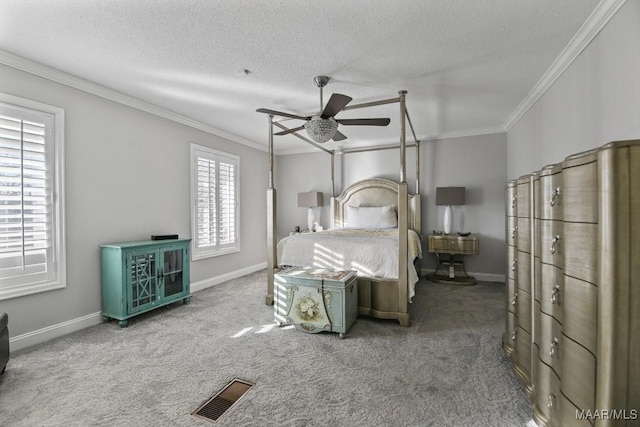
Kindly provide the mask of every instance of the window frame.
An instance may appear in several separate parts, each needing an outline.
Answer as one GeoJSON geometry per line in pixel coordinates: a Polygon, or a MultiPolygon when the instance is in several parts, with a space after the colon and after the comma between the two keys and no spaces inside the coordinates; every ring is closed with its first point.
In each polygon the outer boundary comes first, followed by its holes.
{"type": "MultiPolygon", "coordinates": [[[[190,143],[190,181],[191,195],[190,193],[192,246],[191,257],[193,261],[240,252],[240,223],[239,219],[240,215],[240,157],[236,155],[218,150],[196,143],[190,143]],[[235,243],[231,245],[220,245],[219,241],[214,245],[203,247],[199,247],[198,233],[198,212],[197,208],[198,200],[198,168],[197,164],[199,158],[203,158],[217,162],[223,160],[234,163],[234,183],[235,209],[234,213],[235,229],[235,243]]],[[[216,198],[219,192],[220,183],[216,180],[216,198]]],[[[221,206],[217,205],[218,213],[221,206]]],[[[220,225],[218,220],[216,225],[220,225]]]]}
{"type": "Polygon", "coordinates": [[[53,253],[53,264],[54,272],[50,280],[31,282],[26,280],[22,283],[5,286],[0,286],[0,300],[5,300],[52,290],[66,288],[66,249],[64,181],[64,158],[65,112],[63,108],[50,105],[0,92],[0,106],[29,115],[35,115],[48,118],[52,129],[45,134],[45,163],[53,169],[47,171],[50,178],[46,188],[50,195],[52,212],[50,221],[47,221],[47,226],[51,228],[51,246],[53,253]]]}

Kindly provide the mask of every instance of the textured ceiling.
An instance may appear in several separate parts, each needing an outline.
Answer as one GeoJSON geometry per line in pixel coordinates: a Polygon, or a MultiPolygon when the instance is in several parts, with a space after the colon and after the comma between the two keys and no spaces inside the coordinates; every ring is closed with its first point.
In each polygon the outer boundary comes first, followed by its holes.
{"type": "MultiPolygon", "coordinates": [[[[319,111],[319,92],[312,79],[321,73],[332,78],[325,90],[325,102],[333,92],[350,95],[356,103],[396,97],[399,90],[408,90],[407,105],[416,133],[420,139],[499,131],[597,6],[598,0],[326,0],[322,1],[210,0],[58,0],[50,3],[39,0],[1,0],[0,5],[0,50],[67,72],[179,114],[220,130],[220,134],[242,142],[267,145],[267,117],[254,111],[261,107],[305,115],[319,111]]],[[[337,117],[391,117],[389,127],[340,127],[348,139],[340,143],[328,143],[329,148],[350,147],[371,143],[398,142],[398,104],[340,112],[337,117]]],[[[306,150],[309,146],[290,135],[275,138],[276,151],[281,153],[306,150]]],[[[292,127],[302,124],[294,120],[283,123],[292,127]]]]}

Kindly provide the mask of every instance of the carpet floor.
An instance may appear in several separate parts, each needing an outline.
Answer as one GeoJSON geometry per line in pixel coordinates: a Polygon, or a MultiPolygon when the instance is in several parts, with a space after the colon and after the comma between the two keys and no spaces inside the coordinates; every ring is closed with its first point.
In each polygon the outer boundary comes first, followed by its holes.
{"type": "Polygon", "coordinates": [[[120,328],[116,322],[98,325],[12,354],[5,374],[0,377],[0,426],[208,426],[213,424],[190,414],[235,377],[257,384],[214,425],[224,426],[533,426],[528,398],[501,349],[501,335],[504,329],[505,285],[498,283],[480,283],[475,286],[448,286],[420,280],[410,310],[412,325],[407,329],[396,322],[359,317],[342,341],[335,333],[306,334],[289,327],[277,328],[273,321],[273,308],[265,305],[266,271],[262,271],[195,293],[189,306],[178,303],[132,318],[127,328],[120,328]]]}

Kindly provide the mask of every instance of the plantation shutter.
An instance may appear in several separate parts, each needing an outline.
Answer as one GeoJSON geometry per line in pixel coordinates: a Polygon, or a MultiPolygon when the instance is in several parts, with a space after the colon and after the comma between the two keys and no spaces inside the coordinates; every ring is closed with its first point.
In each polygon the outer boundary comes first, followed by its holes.
{"type": "Polygon", "coordinates": [[[32,284],[49,281],[55,279],[54,256],[51,225],[52,217],[52,195],[49,183],[51,164],[47,151],[47,140],[52,137],[53,120],[51,116],[0,105],[0,288],[9,288],[28,283],[32,284]]]}
{"type": "Polygon", "coordinates": [[[196,180],[195,187],[195,231],[196,238],[194,243],[196,256],[200,254],[214,254],[238,248],[237,199],[237,178],[238,158],[213,150],[200,147],[195,149],[196,180]]]}
{"type": "Polygon", "coordinates": [[[236,227],[235,220],[236,216],[235,195],[235,164],[223,160],[219,162],[219,195],[218,197],[220,209],[220,218],[219,227],[220,245],[225,246],[234,245],[236,241],[236,227]]]}

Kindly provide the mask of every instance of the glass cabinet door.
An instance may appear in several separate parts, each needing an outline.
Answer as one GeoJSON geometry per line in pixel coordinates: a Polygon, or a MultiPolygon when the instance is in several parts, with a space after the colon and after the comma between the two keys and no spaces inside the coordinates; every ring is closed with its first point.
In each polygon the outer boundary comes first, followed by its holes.
{"type": "Polygon", "coordinates": [[[184,289],[183,265],[184,249],[174,249],[172,250],[167,250],[162,252],[163,264],[162,274],[164,286],[164,299],[178,294],[183,293],[184,289]]]}
{"type": "Polygon", "coordinates": [[[156,264],[157,252],[143,252],[141,253],[132,253],[128,258],[128,272],[129,290],[131,293],[129,303],[131,313],[144,310],[150,306],[155,304],[158,298],[157,289],[156,264]]]}

